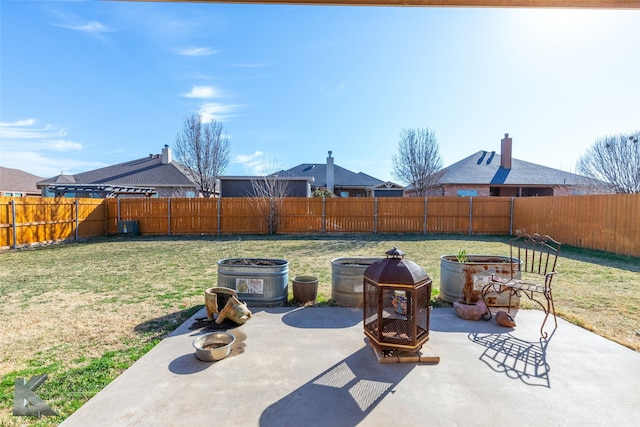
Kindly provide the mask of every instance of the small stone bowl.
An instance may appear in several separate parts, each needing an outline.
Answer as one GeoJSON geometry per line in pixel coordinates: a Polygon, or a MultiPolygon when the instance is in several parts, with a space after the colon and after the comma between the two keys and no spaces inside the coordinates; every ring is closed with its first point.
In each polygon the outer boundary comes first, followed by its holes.
{"type": "Polygon", "coordinates": [[[196,338],[193,342],[193,346],[196,351],[196,357],[203,361],[211,362],[220,360],[226,357],[230,354],[231,348],[236,339],[233,334],[226,332],[215,332],[202,335],[196,338]]]}

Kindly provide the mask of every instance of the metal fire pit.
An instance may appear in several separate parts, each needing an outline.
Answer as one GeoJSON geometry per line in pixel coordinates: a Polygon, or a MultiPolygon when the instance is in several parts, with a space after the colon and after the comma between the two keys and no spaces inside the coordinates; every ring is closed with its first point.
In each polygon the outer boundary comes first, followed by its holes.
{"type": "Polygon", "coordinates": [[[386,252],[387,258],[373,264],[366,269],[363,276],[363,299],[364,331],[370,342],[379,355],[409,359],[396,361],[419,361],[438,362],[440,358],[424,358],[417,352],[429,338],[430,305],[432,281],[425,271],[416,263],[404,258],[405,253],[395,248],[386,252]]]}

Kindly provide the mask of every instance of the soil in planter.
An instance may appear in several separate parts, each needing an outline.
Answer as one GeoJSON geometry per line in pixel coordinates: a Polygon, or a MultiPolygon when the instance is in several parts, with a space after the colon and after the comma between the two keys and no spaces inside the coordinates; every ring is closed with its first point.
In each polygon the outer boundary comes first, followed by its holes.
{"type": "Polygon", "coordinates": [[[282,265],[282,261],[279,261],[267,259],[244,259],[238,258],[236,259],[228,259],[223,261],[222,264],[229,265],[250,265],[271,266],[275,266],[282,265]]]}

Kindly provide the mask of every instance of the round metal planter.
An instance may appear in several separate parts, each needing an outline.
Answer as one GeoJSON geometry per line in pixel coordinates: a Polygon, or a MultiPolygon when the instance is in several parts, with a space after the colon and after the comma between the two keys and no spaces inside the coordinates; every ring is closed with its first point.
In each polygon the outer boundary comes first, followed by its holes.
{"type": "Polygon", "coordinates": [[[383,259],[383,258],[343,257],[345,258],[336,258],[331,261],[332,267],[332,299],[337,305],[351,307],[362,307],[363,303],[363,288],[364,272],[370,265],[383,259]]]}

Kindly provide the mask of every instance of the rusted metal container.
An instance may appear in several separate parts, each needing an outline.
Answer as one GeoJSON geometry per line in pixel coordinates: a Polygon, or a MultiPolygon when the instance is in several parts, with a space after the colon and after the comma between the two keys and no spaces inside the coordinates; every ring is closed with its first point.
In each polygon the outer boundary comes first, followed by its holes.
{"type": "Polygon", "coordinates": [[[317,277],[311,276],[295,276],[292,281],[293,292],[293,296],[295,300],[301,303],[315,303],[317,297],[317,293],[319,280],[317,277]]]}
{"type": "MultiPolygon", "coordinates": [[[[484,285],[489,284],[488,280],[492,275],[503,278],[510,278],[513,268],[515,278],[520,278],[518,267],[520,260],[506,256],[486,255],[466,255],[467,261],[459,262],[456,255],[443,255],[441,259],[440,286],[440,298],[451,303],[458,301],[475,302],[481,299],[481,292],[484,285]]],[[[509,296],[504,294],[489,293],[486,298],[487,306],[492,307],[509,307],[509,296]]],[[[511,308],[519,308],[520,302],[519,297],[512,297],[511,302],[511,308]]]]}
{"type": "Polygon", "coordinates": [[[373,264],[365,270],[363,281],[364,288],[363,297],[364,332],[372,344],[379,348],[403,351],[418,351],[429,338],[430,308],[432,281],[428,275],[419,265],[412,261],[404,258],[404,252],[394,248],[386,252],[387,258],[373,264]]]}

